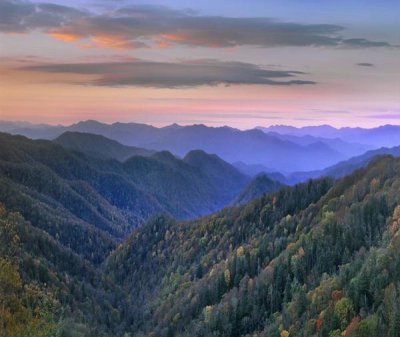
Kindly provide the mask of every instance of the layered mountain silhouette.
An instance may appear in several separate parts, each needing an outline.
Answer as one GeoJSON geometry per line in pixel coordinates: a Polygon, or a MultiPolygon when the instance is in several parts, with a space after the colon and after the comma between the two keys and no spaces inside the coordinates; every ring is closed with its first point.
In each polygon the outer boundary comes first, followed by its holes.
{"type": "Polygon", "coordinates": [[[381,147],[392,147],[400,144],[400,125],[385,125],[369,129],[361,128],[358,127],[354,128],[349,127],[337,128],[328,125],[314,126],[310,126],[298,128],[290,126],[280,125],[268,127],[257,127],[267,133],[272,132],[284,135],[302,137],[306,136],[319,137],[331,139],[340,139],[345,142],[356,143],[372,146],[376,148],[381,147]]]}
{"type": "MultiPolygon", "coordinates": [[[[373,146],[366,143],[325,138],[321,136],[309,136],[305,137],[283,136],[277,133],[267,133],[256,129],[243,131],[228,127],[209,127],[202,125],[181,126],[175,125],[159,128],[143,124],[129,123],[122,123],[106,124],[95,121],[85,121],[69,126],[30,126],[22,125],[11,130],[8,124],[4,128],[11,133],[24,135],[30,138],[54,139],[66,131],[90,133],[100,135],[119,142],[124,145],[138,147],[156,151],[162,151],[166,150],[180,157],[184,157],[191,150],[202,150],[208,153],[214,153],[224,160],[230,162],[242,162],[248,165],[263,165],[273,171],[286,172],[319,170],[355,155],[361,154],[373,146]]],[[[0,131],[2,127],[0,122],[0,131]]]]}
{"type": "Polygon", "coordinates": [[[319,136],[303,135],[299,136],[288,134],[282,134],[275,132],[265,132],[268,134],[283,140],[289,141],[296,144],[303,146],[309,146],[313,144],[324,144],[337,151],[345,155],[351,157],[365,152],[375,146],[372,144],[368,145],[352,142],[350,138],[349,141],[345,141],[338,137],[334,138],[326,138],[319,136]]]}
{"type": "Polygon", "coordinates": [[[368,151],[362,155],[353,157],[345,161],[340,162],[332,166],[326,168],[322,170],[307,172],[296,172],[291,174],[286,177],[286,183],[293,184],[310,179],[326,176],[327,177],[340,178],[353,172],[355,170],[367,166],[369,162],[378,156],[385,155],[390,155],[396,157],[400,157],[400,146],[389,148],[384,147],[374,150],[368,151]]]}
{"type": "Polygon", "coordinates": [[[60,137],[56,142],[63,142],[68,138],[67,147],[78,144],[84,139],[86,146],[81,145],[73,151],[53,142],[44,140],[31,140],[22,136],[13,136],[2,133],[0,137],[0,199],[10,211],[18,211],[31,220],[33,225],[44,230],[78,253],[93,261],[98,261],[114,244],[114,240],[123,237],[146,219],[153,215],[163,213],[182,219],[192,218],[211,213],[229,204],[245,186],[250,179],[238,171],[234,167],[215,156],[199,151],[188,153],[184,160],[179,159],[166,151],[153,154],[146,152],[147,156],[134,155],[123,162],[112,159],[107,159],[100,147],[111,144],[113,152],[109,156],[123,156],[136,150],[94,135],[67,134],[60,137]],[[95,232],[96,240],[89,239],[95,232]],[[89,155],[75,150],[85,150],[89,155]],[[99,256],[92,253],[99,250],[99,256]],[[95,158],[94,153],[100,156],[95,158]]]}

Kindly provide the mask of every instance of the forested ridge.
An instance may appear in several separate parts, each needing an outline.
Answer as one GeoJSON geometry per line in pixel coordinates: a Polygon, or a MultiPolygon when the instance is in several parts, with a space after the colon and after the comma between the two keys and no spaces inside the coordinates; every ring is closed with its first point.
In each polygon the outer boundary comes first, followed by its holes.
{"type": "Polygon", "coordinates": [[[400,318],[399,282],[400,278],[399,196],[400,178],[400,161],[386,156],[374,161],[370,166],[336,182],[327,179],[312,181],[265,196],[241,208],[232,208],[195,222],[181,223],[162,217],[144,225],[106,261],[108,273],[130,293],[132,303],[142,303],[132,313],[131,323],[136,335],[173,336],[345,336],[399,336],[400,318]]]}
{"type": "MultiPolygon", "coordinates": [[[[119,196],[123,193],[131,194],[124,183],[139,190],[140,184],[131,184],[134,175],[150,171],[152,161],[175,174],[188,165],[196,171],[194,162],[209,158],[209,168],[217,164],[216,158],[204,157],[205,153],[194,153],[182,161],[165,152],[135,162],[135,157],[123,163],[87,157],[81,153],[68,151],[47,141],[32,141],[25,138],[2,135],[1,155],[0,208],[1,267],[0,274],[0,336],[241,336],[400,337],[400,160],[388,156],[375,158],[368,166],[336,181],[329,178],[314,180],[267,194],[241,207],[231,207],[196,220],[189,221],[175,220],[169,211],[162,215],[154,215],[123,240],[124,235],[134,227],[128,200],[125,208],[113,204],[109,189],[119,196]]],[[[156,179],[157,169],[147,179],[156,179]]],[[[168,187],[165,191],[165,199],[170,198],[168,187]]],[[[190,198],[190,190],[183,196],[190,198]]]]}
{"type": "Polygon", "coordinates": [[[271,179],[267,174],[261,173],[252,179],[248,184],[237,197],[233,200],[233,205],[240,205],[245,204],[261,196],[266,193],[271,192],[278,190],[284,186],[283,184],[277,181],[271,179]]]}
{"type": "Polygon", "coordinates": [[[55,139],[54,142],[63,146],[64,148],[81,152],[94,157],[100,157],[104,159],[116,159],[122,161],[126,160],[133,156],[150,156],[156,152],[136,147],[123,145],[115,141],[100,135],[85,133],[67,131],[55,139]]]}
{"type": "MultiPolygon", "coordinates": [[[[36,227],[41,228],[64,245],[93,263],[100,263],[115,246],[116,241],[125,238],[134,228],[153,215],[162,213],[183,219],[197,217],[220,209],[231,202],[245,185],[249,178],[221,160],[214,167],[217,175],[210,175],[206,169],[179,159],[167,152],[156,153],[151,156],[133,156],[123,162],[117,160],[88,156],[83,153],[69,150],[49,141],[33,141],[25,137],[0,134],[0,201],[4,203],[9,211],[18,211],[36,227]]],[[[213,157],[203,152],[198,152],[189,157],[201,157],[202,162],[215,161],[213,157]]],[[[86,134],[85,139],[92,137],[86,134]]]]}

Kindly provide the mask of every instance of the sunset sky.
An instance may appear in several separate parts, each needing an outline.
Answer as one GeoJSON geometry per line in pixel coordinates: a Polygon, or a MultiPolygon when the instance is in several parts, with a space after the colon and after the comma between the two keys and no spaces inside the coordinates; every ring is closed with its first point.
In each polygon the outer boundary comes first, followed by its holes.
{"type": "Polygon", "coordinates": [[[30,121],[35,123],[68,124],[87,119],[95,119],[105,122],[141,122],[161,126],[173,123],[185,124],[202,123],[215,126],[228,125],[244,129],[259,125],[266,126],[273,124],[355,126],[371,127],[384,124],[400,124],[400,0],[324,0],[149,1],[111,0],[38,2],[34,1],[0,0],[0,120],[30,121]]]}

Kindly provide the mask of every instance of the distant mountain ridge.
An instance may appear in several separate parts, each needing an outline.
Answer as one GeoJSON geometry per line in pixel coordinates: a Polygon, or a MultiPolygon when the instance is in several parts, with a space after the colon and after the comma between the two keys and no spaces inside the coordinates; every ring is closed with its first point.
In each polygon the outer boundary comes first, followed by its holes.
{"type": "Polygon", "coordinates": [[[331,139],[339,138],[343,141],[353,143],[358,143],[372,146],[376,148],[383,147],[391,147],[400,145],[400,125],[392,125],[389,124],[369,129],[359,127],[353,128],[349,127],[337,128],[328,125],[310,126],[297,128],[292,126],[278,125],[267,127],[256,127],[266,133],[273,132],[283,135],[287,135],[301,137],[305,136],[320,137],[331,139]]]}
{"type": "MultiPolygon", "coordinates": [[[[172,125],[167,127],[159,128],[143,124],[131,123],[122,123],[106,124],[89,120],[65,127],[55,126],[47,126],[31,128],[23,127],[9,131],[10,133],[21,134],[33,139],[43,138],[48,139],[54,139],[66,131],[90,133],[100,135],[117,141],[125,145],[138,147],[156,151],[167,150],[183,158],[188,151],[200,149],[208,153],[215,153],[224,160],[230,162],[240,161],[249,164],[260,164],[271,168],[275,171],[288,172],[321,169],[349,157],[350,156],[335,149],[328,143],[318,140],[303,144],[294,142],[275,135],[269,135],[255,129],[243,131],[229,127],[208,127],[202,124],[187,126],[172,125]]],[[[357,153],[363,152],[356,149],[357,153]]]]}
{"type": "Polygon", "coordinates": [[[214,153],[229,163],[241,162],[247,165],[261,165],[268,168],[268,172],[275,171],[286,173],[322,170],[344,160],[360,155],[370,150],[382,147],[390,147],[400,145],[400,126],[388,125],[370,129],[356,128],[343,128],[337,129],[329,125],[313,126],[298,128],[287,126],[274,126],[243,131],[229,127],[210,127],[200,124],[185,126],[174,124],[159,128],[144,124],[132,123],[123,123],[105,124],[91,119],[67,126],[36,125],[28,123],[10,122],[0,122],[0,129],[13,134],[21,134],[33,139],[55,139],[65,132],[74,132],[89,133],[103,136],[116,141],[124,145],[155,151],[167,150],[182,158],[190,151],[199,149],[209,153],[214,153]]]}
{"type": "Polygon", "coordinates": [[[355,170],[367,166],[376,156],[390,155],[394,157],[400,157],[400,146],[389,148],[383,147],[379,149],[369,151],[363,154],[338,163],[334,165],[318,171],[302,172],[295,172],[291,174],[286,177],[287,181],[291,184],[295,184],[309,179],[313,179],[325,176],[335,178],[340,178],[352,173],[355,170]]]}
{"type": "Polygon", "coordinates": [[[338,137],[332,138],[327,137],[323,136],[302,135],[300,136],[288,134],[283,134],[276,132],[267,132],[267,134],[272,135],[280,139],[289,141],[299,145],[306,146],[314,144],[324,144],[337,151],[345,155],[350,157],[361,154],[373,148],[373,145],[367,145],[359,143],[353,142],[349,139],[348,141],[344,141],[338,137]]]}

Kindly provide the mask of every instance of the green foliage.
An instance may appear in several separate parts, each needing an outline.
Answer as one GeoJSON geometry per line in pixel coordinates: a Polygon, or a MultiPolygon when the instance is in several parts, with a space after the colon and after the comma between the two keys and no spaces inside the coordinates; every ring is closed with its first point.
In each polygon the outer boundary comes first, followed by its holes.
{"type": "Polygon", "coordinates": [[[370,316],[360,322],[355,329],[352,335],[352,337],[374,337],[380,334],[378,329],[379,323],[378,318],[376,315],[372,315],[370,316]]]}
{"type": "Polygon", "coordinates": [[[115,302],[119,303],[120,308],[126,306],[120,291],[103,276],[100,271],[76,254],[72,252],[53,239],[46,233],[32,226],[19,214],[8,212],[0,203],[0,309],[1,313],[0,331],[6,329],[5,336],[55,336],[55,330],[58,336],[63,336],[67,333],[72,336],[79,335],[74,333],[85,328],[84,336],[100,336],[103,330],[112,331],[117,327],[121,330],[121,321],[112,316],[112,312],[116,310],[115,302]],[[92,327],[87,327],[85,321],[91,321],[92,327]],[[70,322],[68,329],[64,327],[70,322]]]}
{"type": "Polygon", "coordinates": [[[33,283],[24,282],[18,269],[16,255],[19,238],[17,232],[17,224],[18,218],[12,215],[8,216],[4,208],[0,204],[0,314],[0,337],[18,337],[22,336],[33,337],[48,337],[55,336],[57,332],[57,325],[54,321],[51,313],[56,309],[57,305],[51,293],[46,292],[33,283]]]}
{"type": "Polygon", "coordinates": [[[352,301],[349,298],[345,297],[341,299],[335,304],[334,311],[335,315],[339,318],[339,321],[341,330],[344,330],[350,322],[352,317],[354,317],[354,313],[352,301]]]}

